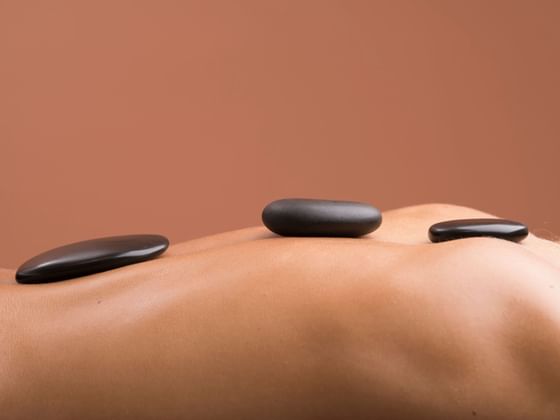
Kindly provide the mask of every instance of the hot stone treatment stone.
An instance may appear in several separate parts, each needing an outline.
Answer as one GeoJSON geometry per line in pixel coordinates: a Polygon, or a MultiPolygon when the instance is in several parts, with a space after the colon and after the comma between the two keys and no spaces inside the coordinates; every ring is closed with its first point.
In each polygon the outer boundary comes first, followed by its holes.
{"type": "Polygon", "coordinates": [[[159,235],[127,235],[94,239],[70,244],[47,251],[30,259],[20,266],[16,273],[16,280],[20,283],[32,284],[53,282],[87,275],[109,270],[131,264],[140,262],[157,257],[167,249],[169,242],[166,237],[159,235]]]}
{"type": "Polygon", "coordinates": [[[450,240],[474,237],[493,237],[518,242],[527,237],[529,228],[521,223],[509,220],[501,219],[481,218],[479,219],[462,219],[446,221],[434,224],[429,229],[429,237],[432,242],[441,242],[450,240]]]}
{"type": "Polygon", "coordinates": [[[377,208],[365,203],[345,201],[293,198],[277,200],[270,203],[263,209],[262,218],[264,225],[274,233],[285,236],[320,236],[343,237],[358,237],[374,231],[380,226],[382,219],[381,213],[377,208]]]}

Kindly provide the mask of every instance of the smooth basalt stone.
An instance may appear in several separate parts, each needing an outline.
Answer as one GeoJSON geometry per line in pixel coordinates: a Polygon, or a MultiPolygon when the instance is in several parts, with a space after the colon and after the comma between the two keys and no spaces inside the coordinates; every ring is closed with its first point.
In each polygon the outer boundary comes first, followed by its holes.
{"type": "Polygon", "coordinates": [[[32,258],[20,266],[16,273],[16,280],[20,283],[32,284],[53,282],[87,275],[109,270],[127,265],[144,261],[157,257],[165,251],[169,245],[168,239],[160,235],[127,235],[99,238],[70,244],[47,251],[32,258]]]}
{"type": "Polygon", "coordinates": [[[345,201],[293,198],[277,200],[270,203],[263,209],[262,218],[264,225],[274,233],[285,236],[321,236],[344,237],[358,237],[374,231],[380,226],[382,219],[381,213],[377,208],[365,203],[345,201]]]}
{"type": "Polygon", "coordinates": [[[432,242],[441,242],[450,240],[474,237],[493,237],[518,242],[527,237],[528,233],[528,228],[524,224],[514,221],[502,219],[483,218],[479,219],[462,219],[446,221],[434,224],[429,229],[429,237],[432,242]]]}

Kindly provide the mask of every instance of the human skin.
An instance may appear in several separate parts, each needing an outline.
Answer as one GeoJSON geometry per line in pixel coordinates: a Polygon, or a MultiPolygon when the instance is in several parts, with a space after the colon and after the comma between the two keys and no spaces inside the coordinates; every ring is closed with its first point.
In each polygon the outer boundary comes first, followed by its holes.
{"type": "Polygon", "coordinates": [[[425,418],[560,419],[560,245],[531,235],[520,244],[492,238],[476,238],[431,244],[426,237],[430,224],[452,218],[492,217],[475,209],[432,203],[384,212],[382,227],[364,238],[282,238],[259,226],[175,244],[159,259],[77,279],[42,285],[16,285],[13,270],[0,270],[0,413],[8,419],[164,419],[252,419],[425,418]]]}

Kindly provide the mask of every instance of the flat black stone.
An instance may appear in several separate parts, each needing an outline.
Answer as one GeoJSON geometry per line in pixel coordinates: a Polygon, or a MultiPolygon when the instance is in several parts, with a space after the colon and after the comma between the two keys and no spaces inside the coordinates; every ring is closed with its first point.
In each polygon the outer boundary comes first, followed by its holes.
{"type": "Polygon", "coordinates": [[[274,233],[285,236],[316,236],[339,237],[358,237],[374,231],[381,225],[382,218],[381,213],[377,208],[365,203],[345,201],[293,198],[277,200],[270,203],[263,209],[262,218],[264,225],[274,233]]]}
{"type": "Polygon", "coordinates": [[[518,242],[527,237],[528,233],[528,228],[524,224],[514,221],[502,219],[482,218],[478,219],[462,219],[445,221],[432,225],[429,229],[429,237],[432,242],[440,242],[458,239],[476,237],[492,237],[518,242]]]}
{"type": "Polygon", "coordinates": [[[74,243],[49,250],[30,259],[20,266],[16,273],[16,280],[20,283],[33,284],[60,281],[105,271],[154,258],[161,254],[167,249],[169,242],[166,237],[159,235],[127,235],[101,238],[74,243]]]}

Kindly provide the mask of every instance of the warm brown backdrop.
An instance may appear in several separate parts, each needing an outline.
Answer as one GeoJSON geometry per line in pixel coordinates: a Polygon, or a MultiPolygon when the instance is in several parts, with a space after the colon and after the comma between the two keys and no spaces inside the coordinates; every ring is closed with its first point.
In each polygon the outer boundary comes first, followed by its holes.
{"type": "Polygon", "coordinates": [[[560,143],[560,1],[246,1],[50,1],[0,0],[0,266],[14,267],[35,253],[63,243],[105,235],[158,231],[175,241],[260,223],[260,209],[269,201],[286,195],[368,201],[384,209],[425,202],[453,202],[528,222],[537,234],[560,233],[560,196],[557,190],[560,143]]]}

